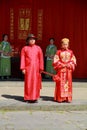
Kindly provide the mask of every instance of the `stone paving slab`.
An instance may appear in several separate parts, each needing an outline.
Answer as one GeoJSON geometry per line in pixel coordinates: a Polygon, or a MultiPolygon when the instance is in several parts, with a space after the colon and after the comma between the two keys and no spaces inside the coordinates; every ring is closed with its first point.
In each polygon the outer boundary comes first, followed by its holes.
{"type": "Polygon", "coordinates": [[[87,111],[69,111],[71,112],[63,111],[44,111],[46,112],[42,111],[16,111],[12,112],[14,111],[8,112],[10,111],[4,112],[5,111],[0,111],[0,130],[87,130],[87,111]]]}
{"type": "Polygon", "coordinates": [[[35,103],[31,104],[33,103],[28,103],[24,102],[22,98],[18,98],[17,96],[17,100],[13,99],[4,100],[0,101],[0,110],[20,110],[18,111],[25,110],[35,110],[50,111],[60,111],[58,110],[62,111],[60,110],[65,111],[80,111],[84,110],[83,111],[87,110],[87,100],[83,100],[85,101],[81,100],[81,101],[77,100],[73,100],[73,102],[71,103],[59,103],[55,102],[52,100],[49,101],[48,99],[44,101],[43,98],[43,97],[39,99],[38,103],[35,103]]]}
{"type": "Polygon", "coordinates": [[[4,82],[0,82],[0,110],[40,110],[47,111],[64,110],[62,111],[66,110],[68,111],[73,110],[77,110],[75,111],[81,110],[79,111],[84,110],[84,111],[87,110],[87,84],[86,82],[82,83],[78,82],[73,82],[73,99],[72,103],[58,103],[53,101],[54,92],[55,84],[54,82],[43,82],[42,85],[43,86],[41,92],[41,97],[38,101],[38,103],[31,104],[27,103],[24,102],[23,97],[23,92],[24,86],[23,88],[24,83],[22,82],[12,82],[6,81],[4,82]]]}

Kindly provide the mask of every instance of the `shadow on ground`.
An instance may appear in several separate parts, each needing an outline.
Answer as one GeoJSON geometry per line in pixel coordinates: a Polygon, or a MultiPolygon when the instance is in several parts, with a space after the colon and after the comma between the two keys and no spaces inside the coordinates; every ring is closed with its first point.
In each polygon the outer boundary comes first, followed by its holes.
{"type": "MultiPolygon", "coordinates": [[[[19,101],[24,102],[24,97],[20,96],[12,95],[3,94],[2,97],[9,99],[13,99],[19,101]]],[[[54,103],[54,101],[53,97],[45,96],[41,96],[41,98],[40,96],[41,100],[46,101],[53,101],[54,103]]]]}
{"type": "Polygon", "coordinates": [[[41,96],[40,98],[44,101],[53,101],[54,103],[54,101],[53,97],[47,96],[41,96]]]}
{"type": "Polygon", "coordinates": [[[13,99],[19,101],[24,102],[24,98],[22,96],[10,95],[5,94],[1,96],[8,99],[13,99]]]}

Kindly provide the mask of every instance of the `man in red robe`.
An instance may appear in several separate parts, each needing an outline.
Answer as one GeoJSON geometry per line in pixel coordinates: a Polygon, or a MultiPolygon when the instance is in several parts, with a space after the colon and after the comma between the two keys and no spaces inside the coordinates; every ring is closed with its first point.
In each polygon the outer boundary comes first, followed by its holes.
{"type": "Polygon", "coordinates": [[[72,100],[72,71],[74,71],[76,63],[76,59],[74,55],[72,50],[68,49],[69,45],[69,39],[67,38],[63,38],[61,42],[62,43],[62,47],[60,51],[59,49],[54,57],[53,65],[55,70],[57,71],[57,75],[56,76],[60,77],[60,80],[56,80],[56,84],[54,98],[55,101],[61,102],[65,101],[63,102],[71,102],[72,100]]]}
{"type": "Polygon", "coordinates": [[[24,100],[28,102],[35,102],[39,99],[40,95],[41,83],[41,76],[40,71],[44,70],[43,69],[43,54],[41,48],[37,45],[35,44],[36,38],[33,34],[30,34],[26,40],[27,44],[27,46],[25,46],[22,48],[21,55],[21,63],[20,68],[25,75],[25,80],[24,95],[24,100]]]}

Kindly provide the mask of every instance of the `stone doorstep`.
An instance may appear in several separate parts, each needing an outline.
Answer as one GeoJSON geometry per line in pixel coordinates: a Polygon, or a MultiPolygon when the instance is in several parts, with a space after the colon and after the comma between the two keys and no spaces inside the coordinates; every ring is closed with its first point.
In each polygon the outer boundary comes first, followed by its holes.
{"type": "Polygon", "coordinates": [[[50,106],[46,105],[42,106],[40,105],[34,106],[36,105],[25,105],[27,106],[20,105],[22,106],[8,106],[0,107],[0,111],[3,111],[1,110],[6,111],[22,111],[26,110],[39,111],[87,111],[87,105],[65,105],[67,106],[64,105],[60,106],[62,105],[58,106],[54,105],[55,106],[51,105],[50,106]]]}
{"type": "Polygon", "coordinates": [[[51,101],[43,101],[39,100],[38,103],[27,103],[23,101],[19,101],[13,100],[12,99],[10,100],[6,101],[8,100],[1,101],[0,105],[0,109],[1,111],[3,110],[7,111],[5,110],[10,111],[22,111],[26,110],[39,111],[87,111],[87,101],[75,101],[75,100],[71,103],[59,103],[51,101]]]}

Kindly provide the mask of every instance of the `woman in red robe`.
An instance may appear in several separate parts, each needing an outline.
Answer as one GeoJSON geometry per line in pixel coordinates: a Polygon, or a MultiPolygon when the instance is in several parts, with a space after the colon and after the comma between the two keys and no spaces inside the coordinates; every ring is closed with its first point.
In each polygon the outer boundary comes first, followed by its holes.
{"type": "Polygon", "coordinates": [[[21,55],[21,63],[20,68],[25,75],[25,80],[24,95],[24,100],[28,102],[35,102],[39,99],[40,95],[41,83],[41,76],[40,71],[44,70],[43,69],[43,54],[41,48],[37,45],[35,44],[36,38],[33,34],[30,34],[27,39],[26,41],[28,45],[22,48],[21,55]]]}
{"type": "Polygon", "coordinates": [[[74,55],[72,50],[69,49],[69,39],[67,38],[63,38],[61,42],[62,47],[60,51],[59,49],[54,57],[53,65],[55,70],[57,71],[57,75],[55,76],[57,76],[61,79],[59,80],[57,80],[56,83],[54,98],[55,101],[60,102],[71,102],[72,100],[72,71],[74,71],[76,63],[76,59],[74,55]]]}

